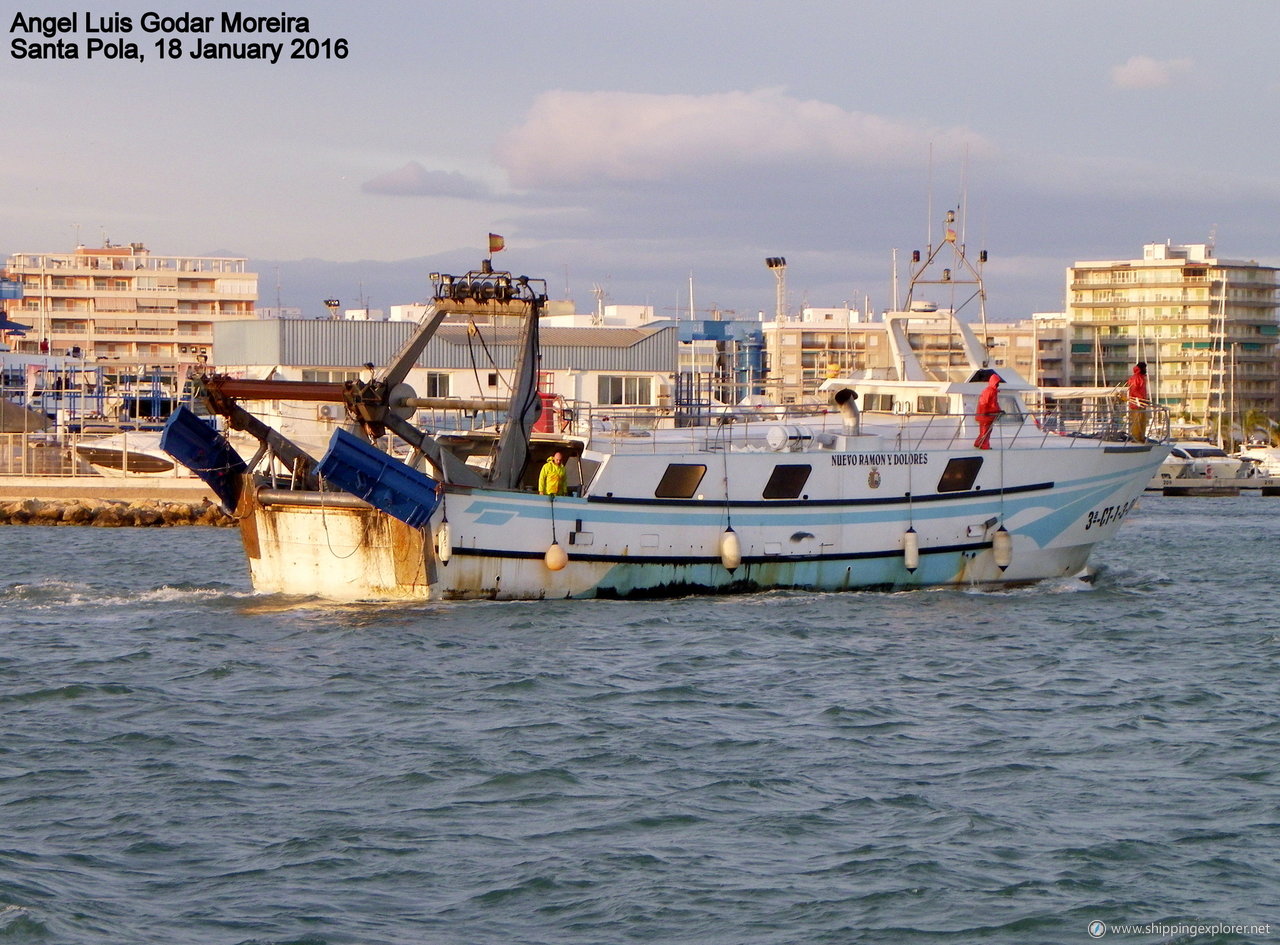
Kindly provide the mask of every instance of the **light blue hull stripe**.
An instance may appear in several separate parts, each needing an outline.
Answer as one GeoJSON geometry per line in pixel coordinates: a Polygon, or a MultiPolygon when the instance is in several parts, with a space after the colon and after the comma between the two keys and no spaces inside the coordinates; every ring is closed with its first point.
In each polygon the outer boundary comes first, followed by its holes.
{"type": "MultiPolygon", "coordinates": [[[[513,500],[487,497],[473,500],[464,512],[474,515],[476,524],[502,526],[517,518],[550,523],[553,517],[558,524],[566,527],[579,517],[594,527],[608,524],[655,528],[725,527],[730,516],[735,528],[776,527],[783,521],[794,528],[901,523],[907,515],[907,499],[888,499],[884,505],[820,505],[788,504],[775,510],[756,506],[725,509],[723,504],[708,502],[704,506],[609,506],[606,502],[567,497],[549,501],[513,500]]],[[[1031,522],[1019,524],[1018,532],[1043,547],[1072,525],[1091,508],[1100,504],[1120,486],[1134,478],[1134,470],[1089,477],[1068,484],[1059,482],[1041,494],[1016,493],[968,499],[957,493],[949,503],[921,502],[911,503],[911,518],[918,524],[997,515],[1003,520],[1028,510],[1043,509],[1043,514],[1031,522]]]]}

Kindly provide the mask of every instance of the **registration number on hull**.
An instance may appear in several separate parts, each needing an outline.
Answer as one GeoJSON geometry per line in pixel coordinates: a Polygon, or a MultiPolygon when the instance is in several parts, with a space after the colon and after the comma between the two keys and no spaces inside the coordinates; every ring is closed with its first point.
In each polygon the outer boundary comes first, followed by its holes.
{"type": "Polygon", "coordinates": [[[1106,507],[1088,512],[1085,528],[1089,529],[1096,526],[1101,527],[1122,521],[1127,514],[1137,502],[1136,498],[1125,503],[1106,507]]]}

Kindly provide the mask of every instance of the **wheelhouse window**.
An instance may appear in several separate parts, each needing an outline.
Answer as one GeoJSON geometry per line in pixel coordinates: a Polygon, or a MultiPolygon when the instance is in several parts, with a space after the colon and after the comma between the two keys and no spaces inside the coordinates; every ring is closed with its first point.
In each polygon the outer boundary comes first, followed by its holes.
{"type": "Polygon", "coordinates": [[[939,482],[938,489],[939,493],[964,491],[972,489],[984,460],[980,457],[950,458],[939,482]]]}
{"type": "Polygon", "coordinates": [[[667,468],[655,490],[655,498],[693,498],[708,467],[701,464],[670,464],[667,468]]]}
{"type": "Polygon", "coordinates": [[[776,466],[764,488],[762,496],[765,499],[792,499],[800,497],[812,471],[811,464],[781,464],[776,466]]]}
{"type": "Polygon", "coordinates": [[[998,402],[1003,413],[999,418],[999,422],[1004,423],[1010,423],[1021,422],[1023,418],[1021,412],[1020,403],[1017,397],[1010,395],[998,395],[998,402]]]}
{"type": "Polygon", "coordinates": [[[598,403],[606,405],[648,405],[652,404],[651,391],[651,378],[646,377],[601,375],[598,379],[598,403]]]}

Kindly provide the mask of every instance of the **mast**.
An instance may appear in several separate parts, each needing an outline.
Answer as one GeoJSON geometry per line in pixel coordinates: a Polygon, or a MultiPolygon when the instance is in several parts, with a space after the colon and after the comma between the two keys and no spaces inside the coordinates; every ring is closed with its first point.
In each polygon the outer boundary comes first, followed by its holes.
{"type": "Polygon", "coordinates": [[[900,311],[898,272],[898,251],[896,248],[892,250],[892,302],[891,311],[900,311]]]}
{"type": "MultiPolygon", "coordinates": [[[[1235,434],[1235,342],[1231,342],[1231,350],[1229,364],[1230,369],[1228,374],[1231,382],[1228,386],[1228,404],[1230,408],[1230,424],[1228,431],[1230,439],[1234,442],[1235,434]]],[[[1243,420],[1239,427],[1243,434],[1244,426],[1243,420]]]]}
{"type": "MultiPolygon", "coordinates": [[[[1226,383],[1226,308],[1227,280],[1225,271],[1221,273],[1220,292],[1217,299],[1217,316],[1215,320],[1211,314],[1211,332],[1214,336],[1213,349],[1209,372],[1209,385],[1206,399],[1205,424],[1216,436],[1219,447],[1223,445],[1222,423],[1226,402],[1223,389],[1226,383]],[[1216,332],[1213,324],[1216,320],[1216,332]]],[[[1211,305],[1214,300],[1212,296],[1213,277],[1210,275],[1211,295],[1211,305]]]]}
{"type": "Polygon", "coordinates": [[[985,368],[989,365],[989,350],[987,346],[987,324],[985,306],[985,291],[981,268],[988,258],[986,249],[978,252],[977,266],[967,257],[966,247],[957,232],[957,210],[949,210],[945,213],[943,238],[936,247],[930,242],[924,255],[920,250],[912,250],[910,275],[904,309],[911,311],[915,302],[933,301],[916,298],[916,287],[923,285],[944,285],[954,300],[957,287],[972,287],[972,293],[958,304],[950,304],[949,311],[953,325],[957,323],[957,316],[970,302],[977,301],[979,318],[982,328],[980,364],[985,368]],[[942,267],[939,275],[926,277],[930,269],[935,266],[942,267]]]}

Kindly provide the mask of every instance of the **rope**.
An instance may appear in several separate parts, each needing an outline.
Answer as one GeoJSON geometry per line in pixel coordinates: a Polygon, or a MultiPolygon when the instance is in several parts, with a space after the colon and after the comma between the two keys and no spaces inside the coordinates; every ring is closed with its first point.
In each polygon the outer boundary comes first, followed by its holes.
{"type": "Polygon", "coordinates": [[[319,506],[321,513],[322,523],[326,540],[326,545],[332,556],[340,560],[345,560],[351,558],[356,552],[360,550],[360,545],[358,542],[350,552],[344,555],[340,555],[333,549],[330,536],[324,500],[324,481],[322,476],[318,476],[319,483],[320,487],[319,492],[321,497],[319,506]]]}
{"type": "Polygon", "coordinates": [[[493,369],[498,380],[510,394],[511,388],[511,382],[504,377],[495,360],[473,316],[468,321],[468,353],[472,364],[473,374],[478,390],[484,387],[480,382],[472,338],[478,340],[483,350],[489,366],[493,369]]]}
{"type": "Polygon", "coordinates": [[[731,511],[729,492],[727,455],[728,449],[722,442],[721,447],[723,474],[722,479],[724,494],[724,505],[726,517],[726,530],[732,530],[731,511]]]}
{"type": "Polygon", "coordinates": [[[908,501],[908,510],[909,528],[914,528],[914,515],[913,506],[914,500],[913,477],[913,468],[912,464],[907,464],[908,476],[908,491],[907,495],[908,501]]]}

